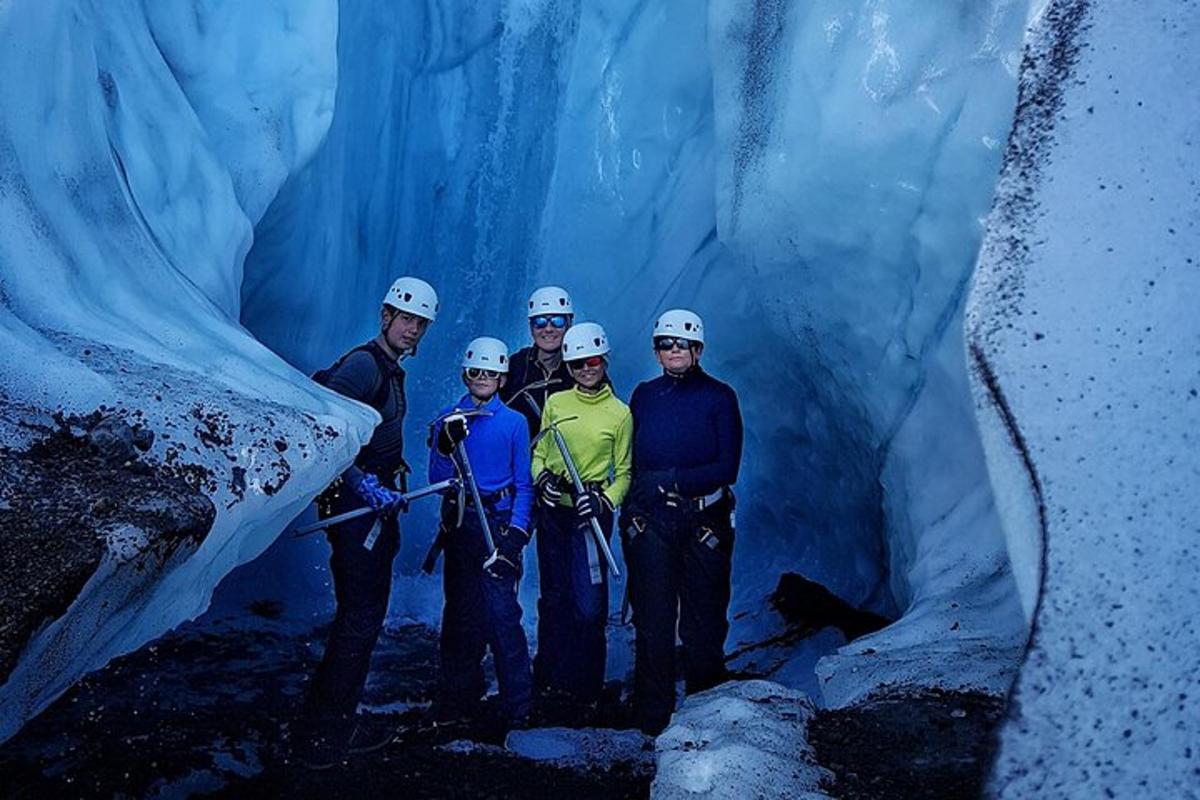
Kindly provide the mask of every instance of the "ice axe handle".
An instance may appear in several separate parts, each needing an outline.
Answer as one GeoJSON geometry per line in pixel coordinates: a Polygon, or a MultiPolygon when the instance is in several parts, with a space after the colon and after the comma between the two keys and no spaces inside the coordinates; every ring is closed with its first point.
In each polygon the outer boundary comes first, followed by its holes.
{"type": "MultiPolygon", "coordinates": [[[[577,496],[583,493],[585,489],[575,464],[568,449],[565,441],[557,427],[557,423],[551,423],[549,427],[562,456],[577,496]]],[[[593,534],[614,578],[620,578],[621,574],[609,545],[598,520],[591,516],[590,521],[593,534]]]]}
{"type": "Polygon", "coordinates": [[[463,478],[471,494],[479,519],[482,532],[489,556],[497,550],[495,545],[486,514],[465,446],[465,442],[460,441],[456,446],[463,470],[463,478]]]}
{"type": "MultiPolygon", "coordinates": [[[[368,506],[342,513],[296,529],[293,536],[297,538],[305,536],[322,529],[372,513],[377,513],[377,510],[368,506]]],[[[456,487],[459,483],[458,478],[452,478],[400,495],[407,502],[433,494],[437,494],[456,487]]]]}

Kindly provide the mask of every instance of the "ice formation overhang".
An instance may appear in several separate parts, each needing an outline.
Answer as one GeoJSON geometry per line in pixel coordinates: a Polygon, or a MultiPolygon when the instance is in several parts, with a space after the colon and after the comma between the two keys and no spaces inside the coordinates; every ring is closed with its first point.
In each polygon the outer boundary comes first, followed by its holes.
{"type": "Polygon", "coordinates": [[[1193,3],[1095,4],[1075,0],[1050,3],[1030,34],[1016,120],[970,299],[967,327],[979,419],[1012,557],[1033,632],[1003,730],[991,788],[996,797],[1187,797],[1200,785],[1200,719],[1193,704],[1200,689],[1197,558],[1197,481],[1200,469],[1196,422],[1200,401],[1200,316],[1200,201],[1196,82],[1200,72],[1200,9],[1193,3]]]}
{"type": "MultiPolygon", "coordinates": [[[[10,2],[0,10],[0,217],[0,384],[6,409],[0,430],[7,460],[38,439],[52,412],[84,416],[100,407],[157,434],[147,460],[165,474],[186,475],[216,510],[210,530],[184,547],[155,548],[163,532],[148,523],[110,539],[113,544],[65,612],[43,622],[0,687],[0,740],[81,675],[204,610],[213,587],[231,568],[259,554],[315,492],[353,455],[375,422],[372,411],[321,391],[246,332],[239,323],[241,267],[256,222],[287,174],[308,158],[329,125],[335,76],[336,3],[330,2],[210,3],[68,2],[10,2]]],[[[21,525],[20,511],[5,500],[8,525],[21,525]]]]}

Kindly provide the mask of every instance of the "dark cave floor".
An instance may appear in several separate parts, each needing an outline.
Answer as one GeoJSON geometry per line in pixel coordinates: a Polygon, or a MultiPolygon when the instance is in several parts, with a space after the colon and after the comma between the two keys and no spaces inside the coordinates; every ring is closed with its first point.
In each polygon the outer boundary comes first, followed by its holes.
{"type": "MultiPolygon", "coordinates": [[[[88,676],[0,748],[0,798],[137,797],[350,797],[402,791],[405,797],[528,797],[615,798],[648,796],[654,768],[652,742],[621,748],[608,755],[587,754],[570,766],[533,760],[503,749],[504,732],[487,725],[432,726],[427,719],[437,675],[437,634],[425,626],[386,629],[378,647],[362,705],[375,725],[395,725],[401,732],[390,746],[316,773],[287,762],[289,731],[320,653],[323,631],[305,635],[277,618],[266,604],[237,619],[193,622],[88,676]]],[[[838,798],[978,798],[992,751],[992,732],[1002,710],[1002,700],[984,694],[897,691],[848,709],[820,711],[808,732],[820,763],[837,776],[825,791],[838,798]]],[[[628,728],[622,686],[613,683],[599,709],[559,708],[532,721],[539,726],[628,728]]]]}
{"type": "MultiPolygon", "coordinates": [[[[437,633],[423,626],[391,627],[381,637],[362,705],[375,725],[394,724],[403,731],[394,743],[375,753],[351,758],[345,765],[317,773],[287,762],[288,736],[311,674],[319,658],[323,631],[308,637],[260,615],[229,622],[192,623],[86,677],[0,749],[0,797],[317,797],[360,796],[401,789],[407,797],[536,797],[569,792],[573,798],[646,797],[652,775],[652,752],[634,761],[605,761],[592,768],[563,768],[503,752],[503,732],[489,726],[432,726],[425,720],[437,677],[437,633]]],[[[584,714],[559,710],[575,725],[610,727],[620,723],[616,698],[606,707],[584,714]]],[[[564,724],[567,719],[550,719],[545,724],[564,724]]]]}

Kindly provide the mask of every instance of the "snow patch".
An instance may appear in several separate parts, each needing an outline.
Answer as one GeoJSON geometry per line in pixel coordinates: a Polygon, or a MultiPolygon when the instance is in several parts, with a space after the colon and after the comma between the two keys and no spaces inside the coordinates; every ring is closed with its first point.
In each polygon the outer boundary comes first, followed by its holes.
{"type": "Polygon", "coordinates": [[[767,681],[731,682],[688,698],[673,716],[671,726],[657,738],[658,765],[650,796],[658,800],[668,800],[703,797],[737,800],[747,797],[804,798],[810,800],[829,797],[820,790],[822,781],[832,781],[834,775],[816,764],[814,751],[805,739],[805,729],[816,708],[804,694],[767,681]]]}
{"type": "Polygon", "coordinates": [[[550,763],[563,768],[582,769],[606,769],[617,763],[629,764],[652,770],[654,761],[652,740],[637,731],[581,728],[537,728],[509,732],[504,745],[509,751],[528,759],[550,763]]]}

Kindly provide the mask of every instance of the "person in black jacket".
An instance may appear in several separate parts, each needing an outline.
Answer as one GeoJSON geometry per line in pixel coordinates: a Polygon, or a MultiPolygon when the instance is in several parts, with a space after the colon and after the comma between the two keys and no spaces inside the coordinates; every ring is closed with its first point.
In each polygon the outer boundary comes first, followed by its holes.
{"type": "Polygon", "coordinates": [[[369,669],[371,655],[386,615],[392,580],[392,563],[400,545],[397,512],[407,510],[400,496],[407,467],[403,458],[402,422],[407,407],[401,359],[413,353],[439,309],[436,293],[427,282],[410,276],[396,279],[383,300],[379,334],[313,377],[332,390],[373,407],[382,417],[369,442],[357,455],[353,464],[317,499],[322,519],[367,505],[380,511],[329,527],[327,534],[332,551],[330,564],[337,607],[323,656],[308,694],[294,749],[297,759],[314,770],[330,767],[342,760],[348,751],[363,751],[391,739],[391,732],[356,730],[355,713],[369,669]]]}
{"type": "Polygon", "coordinates": [[[528,300],[528,315],[533,344],[516,352],[510,359],[508,380],[500,392],[501,400],[525,416],[532,439],[540,431],[541,413],[549,394],[570,389],[576,384],[562,359],[562,344],[564,335],[573,322],[574,312],[572,301],[566,290],[555,286],[545,286],[534,291],[528,300]],[[551,384],[540,388],[526,389],[529,385],[542,381],[555,381],[551,384]]]}
{"type": "Polygon", "coordinates": [[[633,487],[622,513],[623,547],[629,569],[630,595],[636,632],[634,710],[638,725],[646,734],[657,735],[665,728],[675,707],[676,629],[683,646],[685,687],[689,695],[725,681],[724,655],[734,539],[734,498],[731,487],[737,480],[744,432],[735,390],[705,373],[699,363],[705,342],[702,319],[691,311],[676,309],[663,313],[654,326],[654,349],[664,375],[636,386],[630,404],[633,420],[633,487]]]}

